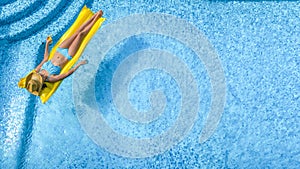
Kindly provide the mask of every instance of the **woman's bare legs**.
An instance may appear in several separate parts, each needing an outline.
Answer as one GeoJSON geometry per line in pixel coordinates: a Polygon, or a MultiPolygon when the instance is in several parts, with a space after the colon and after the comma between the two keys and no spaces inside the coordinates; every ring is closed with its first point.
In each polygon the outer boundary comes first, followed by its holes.
{"type": "Polygon", "coordinates": [[[100,18],[102,15],[102,11],[101,13],[97,13],[96,16],[90,24],[86,25],[86,26],[83,30],[78,33],[78,37],[77,35],[76,37],[69,47],[69,51],[68,52],[70,56],[74,56],[78,50],[80,46],[82,41],[86,36],[97,21],[99,17],[100,18]]]}
{"type": "Polygon", "coordinates": [[[81,43],[84,38],[88,33],[93,26],[102,15],[103,14],[102,9],[95,14],[93,15],[91,19],[86,22],[82,25],[80,27],[72,36],[61,43],[59,47],[62,48],[69,48],[69,50],[68,52],[70,56],[74,56],[76,53],[81,43]]]}
{"type": "Polygon", "coordinates": [[[61,48],[69,48],[69,47],[76,37],[80,31],[81,31],[89,24],[93,21],[96,16],[96,15],[97,14],[93,15],[91,19],[90,19],[82,25],[81,25],[79,29],[77,29],[75,33],[70,37],[62,42],[60,45],[61,48]]]}

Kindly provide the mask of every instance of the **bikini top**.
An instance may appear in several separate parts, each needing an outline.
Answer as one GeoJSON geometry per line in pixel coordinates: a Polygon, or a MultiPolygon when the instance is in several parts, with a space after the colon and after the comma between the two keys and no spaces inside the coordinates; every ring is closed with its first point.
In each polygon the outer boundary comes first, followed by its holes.
{"type": "Polygon", "coordinates": [[[45,62],[41,68],[42,71],[43,69],[47,71],[49,74],[49,76],[48,77],[52,75],[59,75],[61,71],[61,70],[60,66],[57,66],[53,65],[53,64],[50,60],[46,62],[46,64],[45,62]]]}

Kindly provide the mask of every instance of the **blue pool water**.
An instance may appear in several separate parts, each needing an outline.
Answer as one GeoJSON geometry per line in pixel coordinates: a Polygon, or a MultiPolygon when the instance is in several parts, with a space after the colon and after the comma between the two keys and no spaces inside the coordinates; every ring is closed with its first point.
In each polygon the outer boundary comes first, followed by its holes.
{"type": "Polygon", "coordinates": [[[292,1],[205,1],[173,0],[168,2],[156,0],[148,1],[112,1],[80,0],[75,1],[53,0],[5,0],[0,2],[0,79],[2,86],[0,92],[0,141],[0,168],[300,168],[300,162],[300,39],[300,3],[292,1]],[[45,105],[38,98],[17,87],[18,80],[24,76],[42,60],[46,37],[51,34],[56,42],[76,18],[78,13],[85,4],[93,10],[103,9],[106,20],[95,36],[90,42],[82,56],[90,62],[64,81],[56,92],[45,105]]]}

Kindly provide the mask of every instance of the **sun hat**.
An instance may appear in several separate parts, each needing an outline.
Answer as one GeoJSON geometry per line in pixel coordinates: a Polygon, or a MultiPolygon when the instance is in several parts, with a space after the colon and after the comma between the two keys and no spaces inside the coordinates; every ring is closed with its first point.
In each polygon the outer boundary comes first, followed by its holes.
{"type": "Polygon", "coordinates": [[[41,75],[37,73],[33,72],[31,73],[26,77],[25,84],[27,90],[31,93],[38,96],[42,88],[43,84],[43,80],[41,75]]]}

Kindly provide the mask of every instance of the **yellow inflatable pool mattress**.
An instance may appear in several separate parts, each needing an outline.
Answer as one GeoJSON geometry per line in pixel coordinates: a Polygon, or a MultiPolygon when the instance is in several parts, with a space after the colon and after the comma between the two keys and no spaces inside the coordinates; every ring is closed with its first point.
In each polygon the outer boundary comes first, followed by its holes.
{"type": "MultiPolygon", "coordinates": [[[[54,46],[51,50],[49,56],[49,61],[53,57],[55,52],[57,48],[63,41],[71,36],[81,25],[92,17],[94,13],[88,8],[85,5],[80,12],[77,18],[70,28],[68,29],[54,46]]],[[[89,41],[97,31],[105,20],[105,18],[99,18],[98,20],[87,35],[82,42],[80,47],[77,52],[73,57],[65,66],[61,71],[60,74],[62,74],[68,72],[72,67],[77,62],[89,41]]],[[[54,83],[46,82],[45,83],[46,87],[43,88],[39,95],[40,98],[42,103],[43,103],[47,102],[49,98],[53,95],[61,83],[62,81],[63,80],[54,83]]],[[[21,88],[25,88],[26,81],[26,77],[36,70],[33,70],[23,78],[22,77],[17,85],[21,88]]]]}

